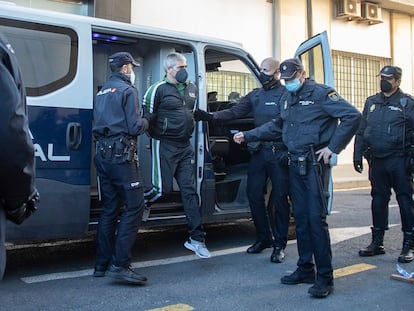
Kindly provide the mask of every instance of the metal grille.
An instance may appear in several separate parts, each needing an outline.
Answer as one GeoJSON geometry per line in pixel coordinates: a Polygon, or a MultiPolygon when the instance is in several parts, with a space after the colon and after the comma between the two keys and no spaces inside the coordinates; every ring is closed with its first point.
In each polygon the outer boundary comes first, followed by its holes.
{"type": "Polygon", "coordinates": [[[347,100],[362,111],[365,101],[367,97],[376,94],[379,90],[379,80],[377,76],[383,66],[391,64],[391,59],[380,57],[332,50],[332,56],[335,85],[338,92],[347,100]]]}

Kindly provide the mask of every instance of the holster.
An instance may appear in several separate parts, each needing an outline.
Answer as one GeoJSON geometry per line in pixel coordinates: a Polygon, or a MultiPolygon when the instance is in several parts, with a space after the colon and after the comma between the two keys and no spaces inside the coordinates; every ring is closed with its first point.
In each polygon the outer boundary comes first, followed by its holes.
{"type": "Polygon", "coordinates": [[[129,138],[124,136],[120,137],[99,138],[96,143],[96,153],[99,153],[102,158],[107,161],[120,164],[127,162],[132,163],[138,161],[137,150],[137,142],[136,138],[129,138]]]}

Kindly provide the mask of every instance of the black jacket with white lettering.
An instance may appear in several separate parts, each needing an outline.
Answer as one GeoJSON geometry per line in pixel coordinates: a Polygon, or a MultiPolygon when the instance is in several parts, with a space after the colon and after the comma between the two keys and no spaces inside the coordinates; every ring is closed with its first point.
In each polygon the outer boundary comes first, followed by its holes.
{"type": "Polygon", "coordinates": [[[139,108],[139,102],[137,90],[131,83],[126,75],[119,72],[113,74],[98,93],[95,101],[93,113],[94,120],[93,133],[95,138],[104,137],[113,137],[117,136],[136,137],[141,134],[146,130],[146,125],[141,116],[139,108]]]}
{"type": "Polygon", "coordinates": [[[354,160],[361,160],[364,152],[369,148],[370,155],[377,158],[382,158],[397,154],[401,155],[408,146],[414,143],[413,137],[414,121],[414,98],[398,89],[398,90],[388,98],[381,92],[367,98],[363,112],[363,118],[355,138],[354,151],[354,160]]]}

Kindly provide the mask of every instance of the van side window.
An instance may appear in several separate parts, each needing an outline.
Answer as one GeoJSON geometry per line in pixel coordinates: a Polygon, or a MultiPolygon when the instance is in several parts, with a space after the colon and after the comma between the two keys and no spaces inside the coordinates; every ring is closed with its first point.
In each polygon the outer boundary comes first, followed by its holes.
{"type": "Polygon", "coordinates": [[[78,39],[77,35],[73,30],[68,28],[21,21],[11,20],[0,18],[0,31],[8,38],[12,45],[19,62],[26,87],[27,96],[39,96],[47,94],[59,89],[70,83],[74,78],[76,73],[78,54],[78,39]]]}
{"type": "MultiPolygon", "coordinates": [[[[214,100],[211,96],[208,100],[210,102],[217,101],[222,103],[225,102],[232,104],[236,103],[244,96],[255,88],[260,87],[259,83],[251,69],[246,66],[242,61],[235,56],[223,53],[223,58],[220,62],[208,63],[206,67],[207,91],[210,95],[214,93],[214,100]]],[[[208,62],[210,54],[217,53],[207,49],[206,58],[208,62]]],[[[211,107],[213,110],[220,109],[220,107],[211,107]]]]}

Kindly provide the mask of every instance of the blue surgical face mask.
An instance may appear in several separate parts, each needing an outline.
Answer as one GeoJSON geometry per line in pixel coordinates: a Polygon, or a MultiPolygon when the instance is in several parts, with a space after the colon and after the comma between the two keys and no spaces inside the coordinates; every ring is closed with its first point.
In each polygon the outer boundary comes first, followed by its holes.
{"type": "Polygon", "coordinates": [[[301,87],[302,83],[301,83],[299,78],[297,78],[287,81],[285,81],[285,86],[288,91],[293,93],[297,91],[301,87]]]}

